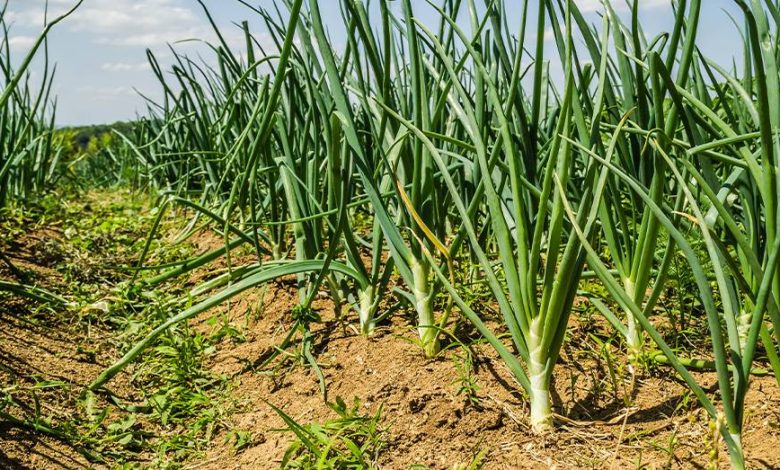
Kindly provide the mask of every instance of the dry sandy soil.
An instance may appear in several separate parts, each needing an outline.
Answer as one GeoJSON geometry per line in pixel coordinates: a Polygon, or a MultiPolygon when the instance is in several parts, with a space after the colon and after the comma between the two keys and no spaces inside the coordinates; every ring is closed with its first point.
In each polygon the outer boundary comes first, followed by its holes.
{"type": "MultiPolygon", "coordinates": [[[[425,360],[412,341],[415,334],[408,317],[396,315],[370,338],[361,337],[337,319],[331,303],[324,296],[315,303],[324,321],[313,326],[315,354],[326,376],[328,399],[358,400],[367,415],[380,410],[385,446],[375,465],[383,469],[431,468],[438,469],[466,468],[480,454],[484,469],[557,468],[709,468],[713,438],[704,412],[668,368],[656,368],[638,378],[633,389],[626,379],[611,378],[610,369],[626,373],[623,364],[609,364],[590,336],[594,329],[571,321],[571,332],[554,379],[557,431],[547,436],[532,436],[526,422],[527,404],[516,383],[491,348],[477,342],[473,346],[473,383],[477,388],[471,401],[461,392],[463,347],[451,347],[435,360],[425,360]]],[[[336,416],[320,396],[319,384],[311,368],[292,361],[271,373],[246,367],[266,355],[282,340],[291,324],[290,311],[298,301],[292,282],[281,281],[246,294],[224,309],[234,323],[246,326],[244,342],[224,341],[207,363],[210,370],[235,377],[232,392],[237,403],[206,455],[183,465],[192,469],[277,468],[293,436],[278,430],[286,426],[268,404],[277,406],[299,423],[324,422],[336,416]],[[239,452],[225,441],[230,430],[250,431],[253,443],[239,452]]],[[[117,355],[108,344],[108,332],[93,329],[76,319],[49,318],[44,310],[36,313],[26,303],[5,299],[0,306],[0,388],[12,383],[31,385],[42,380],[66,382],[70,386],[37,393],[41,408],[54,417],[74,413],[79,392],[117,355]]],[[[0,468],[96,468],[74,446],[0,419],[0,468]]],[[[748,399],[745,444],[750,468],[780,468],[780,392],[773,376],[756,377],[748,399]]],[[[62,237],[54,226],[7,247],[14,261],[42,273],[50,269],[51,258],[36,252],[42,240],[49,245],[62,237]]],[[[458,326],[457,335],[463,343],[478,337],[465,323],[458,326]]],[[[208,314],[191,321],[194,329],[208,329],[208,314]]],[[[723,445],[718,445],[720,465],[729,466],[723,445]]],[[[200,249],[216,241],[203,236],[196,241],[200,249]]],[[[713,374],[699,374],[704,383],[714,385],[713,374]]],[[[208,274],[199,272],[187,282],[194,284],[208,274]]],[[[48,284],[56,290],[57,278],[54,274],[48,284]]],[[[623,361],[621,353],[615,352],[616,361],[623,361]]]]}

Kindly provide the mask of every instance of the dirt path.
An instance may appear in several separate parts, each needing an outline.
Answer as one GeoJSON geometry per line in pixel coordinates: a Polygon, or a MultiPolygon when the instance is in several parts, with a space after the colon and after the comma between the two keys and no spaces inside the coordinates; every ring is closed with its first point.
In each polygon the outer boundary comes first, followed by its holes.
{"type": "MultiPolygon", "coordinates": [[[[3,391],[1,411],[27,423],[20,424],[8,419],[0,419],[0,466],[4,468],[84,468],[91,465],[77,439],[65,429],[56,430],[58,423],[72,423],[79,407],[78,396],[89,381],[103,366],[95,355],[108,333],[100,327],[92,325],[73,310],[60,307],[50,307],[6,295],[0,299],[0,381],[3,391]],[[35,426],[50,428],[49,432],[35,432],[35,426]]],[[[82,260],[79,251],[69,246],[62,228],[63,218],[39,207],[34,214],[16,214],[19,218],[3,221],[4,237],[0,248],[17,269],[24,273],[26,283],[65,295],[73,294],[68,289],[74,273],[85,278],[100,259],[82,260]]],[[[6,264],[0,264],[0,279],[12,281],[22,281],[6,264]]],[[[63,213],[68,213],[67,206],[62,206],[63,213]]]]}

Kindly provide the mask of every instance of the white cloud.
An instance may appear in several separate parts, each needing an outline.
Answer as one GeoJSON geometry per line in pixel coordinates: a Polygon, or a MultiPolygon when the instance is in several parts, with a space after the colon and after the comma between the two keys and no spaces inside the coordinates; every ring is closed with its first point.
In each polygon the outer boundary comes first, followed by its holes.
{"type": "Polygon", "coordinates": [[[12,50],[25,50],[31,48],[37,40],[37,37],[31,36],[21,36],[12,36],[8,39],[8,43],[12,50]]]}
{"type": "MultiPolygon", "coordinates": [[[[181,0],[88,0],[67,20],[67,28],[72,32],[91,34],[95,43],[108,45],[152,47],[163,46],[167,43],[194,38],[212,38],[210,29],[202,17],[201,13],[188,6],[194,3],[181,0]]],[[[50,1],[47,15],[44,0],[11,0],[8,21],[29,27],[43,26],[46,16],[50,19],[66,11],[75,4],[75,0],[62,0],[50,1]]]]}
{"type": "Polygon", "coordinates": [[[101,64],[101,70],[109,72],[126,72],[141,71],[145,71],[150,69],[148,62],[129,63],[127,62],[110,62],[101,64]]]}

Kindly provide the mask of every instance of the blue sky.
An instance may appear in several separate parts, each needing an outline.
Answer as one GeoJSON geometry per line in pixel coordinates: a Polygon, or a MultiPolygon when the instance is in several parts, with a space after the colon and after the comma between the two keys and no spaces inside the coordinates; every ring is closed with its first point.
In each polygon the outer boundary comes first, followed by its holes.
{"type": "MultiPolygon", "coordinates": [[[[171,59],[167,44],[194,38],[212,40],[213,35],[201,8],[195,0],[85,0],[80,10],[54,31],[50,38],[50,57],[58,64],[54,90],[58,98],[57,120],[59,125],[76,125],[111,122],[134,117],[146,107],[138,91],[153,98],[158,96],[159,87],[147,64],[145,50],[149,48],[158,55],[164,65],[171,59]]],[[[739,17],[732,0],[705,0],[698,44],[705,54],[727,66],[741,51],[737,31],[725,11],[739,17]]],[[[46,0],[9,0],[7,21],[11,24],[11,46],[14,54],[21,54],[29,47],[43,24],[46,0]]],[[[223,29],[229,42],[240,48],[242,41],[241,33],[232,23],[249,20],[260,41],[264,40],[264,31],[252,12],[235,0],[204,0],[223,29]]],[[[672,21],[671,0],[640,0],[642,24],[649,35],[668,29],[672,21]]],[[[598,12],[602,9],[600,0],[574,0],[598,23],[598,12]]],[[[176,44],[177,49],[192,55],[207,54],[203,46],[192,42],[176,44]]],[[[327,22],[337,23],[337,8],[325,8],[330,4],[335,5],[335,0],[319,0],[327,22]]],[[[68,8],[77,0],[49,0],[50,15],[68,8]]],[[[255,4],[272,8],[274,0],[253,0],[255,4]]],[[[434,17],[420,8],[423,21],[432,21],[434,17]]],[[[414,5],[425,6],[425,0],[412,0],[414,5]]],[[[334,40],[339,41],[338,33],[334,31],[334,40]]]]}

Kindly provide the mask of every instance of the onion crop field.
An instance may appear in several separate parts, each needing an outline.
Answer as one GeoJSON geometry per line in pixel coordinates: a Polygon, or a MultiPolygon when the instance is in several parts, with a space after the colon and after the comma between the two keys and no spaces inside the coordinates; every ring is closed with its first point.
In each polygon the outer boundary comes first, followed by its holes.
{"type": "Polygon", "coordinates": [[[244,2],[246,17],[226,32],[201,0],[191,0],[214,30],[206,55],[188,55],[173,44],[166,59],[147,51],[148,71],[161,92],[138,118],[73,150],[73,132],[55,126],[57,76],[47,37],[91,2],[73,0],[73,10],[54,17],[21,58],[11,52],[13,16],[0,12],[0,468],[362,469],[780,468],[780,1],[731,0],[741,14],[731,18],[743,54],[728,62],[713,60],[700,50],[706,0],[671,0],[664,31],[649,36],[640,22],[641,0],[592,2],[565,0],[287,0],[244,2]],[[583,5],[599,3],[596,23],[583,5]],[[240,51],[227,36],[241,36],[240,51]]]}

